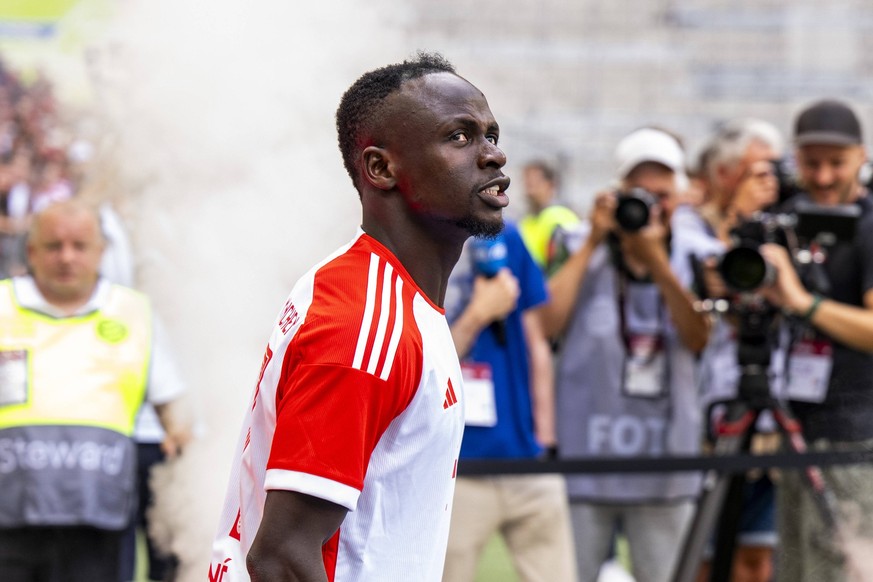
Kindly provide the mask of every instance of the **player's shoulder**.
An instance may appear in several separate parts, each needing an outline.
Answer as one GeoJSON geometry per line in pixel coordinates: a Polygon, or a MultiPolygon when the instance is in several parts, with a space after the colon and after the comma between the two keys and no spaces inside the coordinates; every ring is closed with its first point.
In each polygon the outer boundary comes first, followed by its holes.
{"type": "Polygon", "coordinates": [[[329,316],[341,319],[359,319],[360,314],[375,301],[381,301],[383,297],[393,302],[395,293],[401,293],[400,300],[411,297],[416,289],[408,284],[409,278],[402,266],[386,248],[365,234],[361,234],[344,250],[336,254],[321,264],[312,274],[313,296],[313,304],[322,309],[330,309],[329,316]]]}
{"type": "Polygon", "coordinates": [[[415,317],[414,304],[418,299],[418,290],[403,267],[387,249],[368,236],[362,235],[344,250],[323,263],[311,273],[311,294],[305,319],[299,333],[298,343],[317,349],[319,356],[334,364],[347,365],[387,377],[397,357],[407,358],[421,353],[421,334],[415,317]]]}

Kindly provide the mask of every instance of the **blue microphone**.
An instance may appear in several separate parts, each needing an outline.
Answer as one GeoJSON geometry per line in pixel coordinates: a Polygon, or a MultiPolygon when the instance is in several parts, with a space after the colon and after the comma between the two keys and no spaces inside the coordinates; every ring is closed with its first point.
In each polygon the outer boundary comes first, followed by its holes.
{"type": "MultiPolygon", "coordinates": [[[[500,269],[508,266],[508,248],[502,233],[492,237],[473,237],[470,242],[473,267],[475,273],[490,278],[496,276],[500,269]]],[[[499,345],[506,346],[506,322],[502,319],[492,321],[490,326],[499,345]]]]}

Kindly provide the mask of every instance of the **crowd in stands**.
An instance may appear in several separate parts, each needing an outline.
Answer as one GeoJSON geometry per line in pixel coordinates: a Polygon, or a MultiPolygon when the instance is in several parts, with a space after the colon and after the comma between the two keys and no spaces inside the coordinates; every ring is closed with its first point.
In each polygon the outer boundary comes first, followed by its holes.
{"type": "Polygon", "coordinates": [[[0,59],[0,250],[0,276],[20,275],[26,271],[23,239],[33,214],[51,203],[71,199],[82,177],[79,170],[81,160],[71,134],[64,125],[52,84],[44,76],[27,83],[12,69],[0,59]]]}

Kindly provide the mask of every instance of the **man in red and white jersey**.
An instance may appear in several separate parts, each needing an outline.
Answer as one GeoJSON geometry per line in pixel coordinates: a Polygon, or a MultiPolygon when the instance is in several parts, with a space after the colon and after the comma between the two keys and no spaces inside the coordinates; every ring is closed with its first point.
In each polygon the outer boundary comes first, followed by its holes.
{"type": "Polygon", "coordinates": [[[463,423],[463,397],[460,368],[442,306],[449,274],[468,235],[500,232],[509,181],[500,170],[507,160],[497,145],[499,130],[483,94],[457,73],[440,55],[420,53],[413,59],[366,73],[347,90],[337,111],[337,127],[343,160],[362,201],[362,225],[354,239],[304,275],[292,289],[271,335],[252,402],[245,419],[209,571],[209,582],[266,581],[437,581],[441,579],[463,423]]]}

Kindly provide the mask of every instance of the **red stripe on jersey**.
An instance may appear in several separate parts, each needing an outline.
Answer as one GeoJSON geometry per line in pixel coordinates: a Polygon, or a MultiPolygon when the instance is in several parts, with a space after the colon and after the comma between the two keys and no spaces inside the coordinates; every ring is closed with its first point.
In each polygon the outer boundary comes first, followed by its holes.
{"type": "MultiPolygon", "coordinates": [[[[381,346],[374,346],[376,338],[378,323],[382,317],[384,285],[384,273],[387,265],[384,260],[379,260],[375,284],[374,301],[372,317],[369,323],[369,332],[367,336],[363,362],[362,360],[360,369],[365,370],[369,369],[371,359],[375,350],[380,350],[381,346]]],[[[365,320],[362,325],[368,324],[365,320]]],[[[375,356],[378,358],[378,351],[375,356]]]]}
{"type": "Polygon", "coordinates": [[[379,375],[380,371],[385,364],[385,360],[388,355],[389,342],[393,332],[397,314],[397,305],[396,284],[398,276],[396,272],[393,272],[390,281],[388,281],[390,288],[390,297],[388,306],[387,323],[385,326],[379,348],[377,363],[373,371],[374,374],[379,375]]]}
{"type": "Polygon", "coordinates": [[[324,566],[329,582],[334,582],[338,555],[339,539],[341,531],[341,527],[322,547],[322,553],[324,566]]]}
{"type": "Polygon", "coordinates": [[[232,527],[228,535],[240,542],[240,528],[241,514],[241,510],[238,510],[236,518],[232,527]]]}
{"type": "Polygon", "coordinates": [[[272,358],[273,353],[268,343],[266,348],[261,367],[257,383],[255,388],[254,395],[252,401],[252,409],[253,411],[256,405],[261,383],[267,366],[272,358]]]}

